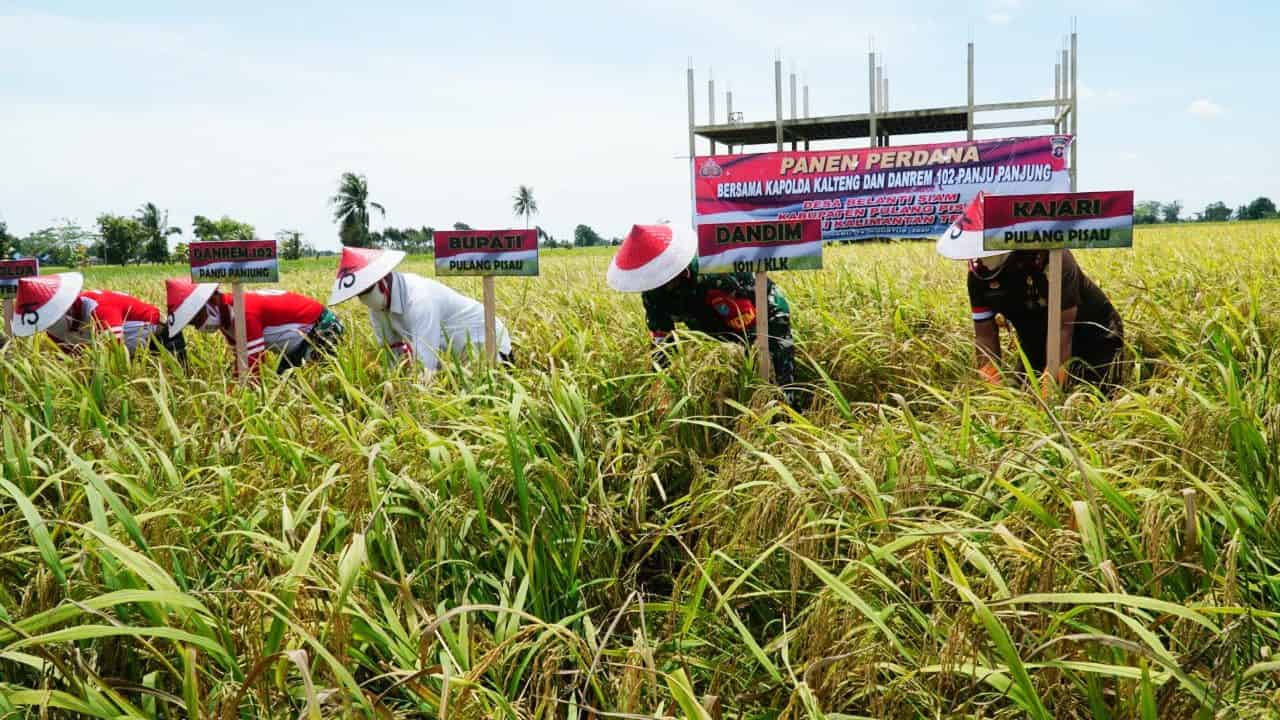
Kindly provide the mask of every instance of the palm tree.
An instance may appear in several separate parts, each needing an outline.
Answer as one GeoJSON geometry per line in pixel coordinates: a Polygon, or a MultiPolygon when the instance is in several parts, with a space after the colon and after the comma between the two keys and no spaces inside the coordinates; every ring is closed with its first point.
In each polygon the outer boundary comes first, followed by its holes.
{"type": "Polygon", "coordinates": [[[513,198],[513,213],[519,216],[523,216],[525,220],[525,227],[528,228],[529,218],[534,214],[538,213],[538,207],[536,201],[533,196],[533,191],[531,187],[524,185],[519,185],[513,198]]]}
{"type": "Polygon", "coordinates": [[[167,211],[161,211],[152,203],[148,202],[138,209],[137,221],[142,225],[144,243],[143,256],[147,262],[163,263],[169,261],[168,237],[172,235],[179,235],[183,232],[181,228],[168,226],[167,219],[167,211]]]}
{"type": "Polygon", "coordinates": [[[301,232],[294,230],[280,230],[275,235],[279,250],[280,257],[287,260],[296,260],[302,258],[302,251],[301,232]]]}
{"type": "Polygon", "coordinates": [[[377,209],[385,220],[385,208],[378,203],[369,200],[368,184],[365,176],[345,171],[341,177],[337,194],[330,198],[329,203],[334,209],[334,221],[340,224],[340,237],[343,244],[358,247],[366,247],[369,242],[370,208],[377,209]]]}

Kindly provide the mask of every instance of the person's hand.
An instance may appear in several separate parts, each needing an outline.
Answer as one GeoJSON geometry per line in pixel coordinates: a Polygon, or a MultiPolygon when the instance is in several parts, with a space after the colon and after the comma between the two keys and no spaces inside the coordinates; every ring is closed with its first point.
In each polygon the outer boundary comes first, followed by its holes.
{"type": "Polygon", "coordinates": [[[652,410],[664,414],[668,412],[670,405],[670,395],[667,390],[665,380],[661,377],[656,377],[646,393],[646,405],[652,410]]]}
{"type": "Polygon", "coordinates": [[[979,370],[979,372],[985,382],[994,385],[1002,385],[1002,379],[999,371],[994,364],[986,363],[979,370]]]}
{"type": "Polygon", "coordinates": [[[1042,373],[1040,383],[1040,393],[1042,398],[1047,400],[1054,391],[1060,389],[1065,386],[1067,378],[1067,372],[1065,366],[1060,366],[1054,374],[1047,369],[1042,373]]]}

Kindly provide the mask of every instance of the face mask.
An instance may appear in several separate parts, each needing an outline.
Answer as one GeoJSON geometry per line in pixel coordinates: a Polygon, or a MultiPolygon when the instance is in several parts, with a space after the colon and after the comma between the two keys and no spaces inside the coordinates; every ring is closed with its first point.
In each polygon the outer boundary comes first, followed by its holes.
{"type": "Polygon", "coordinates": [[[1000,271],[1010,254],[1006,253],[1004,254],[977,259],[972,259],[968,261],[968,265],[970,272],[979,278],[985,280],[993,279],[1000,271]]]}
{"type": "Polygon", "coordinates": [[[1010,255],[1008,252],[1003,254],[997,255],[982,258],[979,262],[987,269],[991,271],[997,271],[1003,266],[1010,255]]]}
{"type": "Polygon", "coordinates": [[[368,292],[359,296],[362,303],[371,310],[376,311],[385,311],[389,309],[390,299],[390,275],[378,281],[368,292]]]}
{"type": "Polygon", "coordinates": [[[205,307],[205,322],[197,329],[201,332],[215,332],[221,329],[220,316],[220,309],[208,303],[205,307]]]}

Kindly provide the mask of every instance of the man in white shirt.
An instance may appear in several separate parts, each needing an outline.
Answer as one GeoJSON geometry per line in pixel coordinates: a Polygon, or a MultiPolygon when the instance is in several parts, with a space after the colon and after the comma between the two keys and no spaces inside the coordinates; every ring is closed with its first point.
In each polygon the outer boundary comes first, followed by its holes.
{"type": "MultiPolygon", "coordinates": [[[[413,274],[393,271],[406,255],[400,251],[344,247],[336,279],[328,304],[332,306],[357,296],[368,308],[375,335],[397,358],[415,360],[431,372],[439,370],[444,354],[460,355],[471,345],[482,351],[486,343],[483,305],[436,281],[413,274]]],[[[511,339],[500,317],[496,322],[496,339],[499,358],[506,363],[512,362],[511,339]]]]}

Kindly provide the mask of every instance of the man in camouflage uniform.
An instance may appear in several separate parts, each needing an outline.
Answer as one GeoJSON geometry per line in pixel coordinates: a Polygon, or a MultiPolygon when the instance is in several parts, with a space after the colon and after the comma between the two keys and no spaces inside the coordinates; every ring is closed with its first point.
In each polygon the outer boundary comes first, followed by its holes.
{"type": "MultiPolygon", "coordinates": [[[[695,258],[679,275],[658,288],[642,293],[648,328],[655,344],[655,359],[665,366],[666,352],[662,347],[670,338],[676,323],[683,323],[690,329],[726,341],[737,341],[749,345],[755,341],[754,276],[750,273],[699,275],[697,262],[695,258]]],[[[784,387],[794,383],[794,346],[791,335],[789,306],[785,296],[770,279],[768,283],[768,344],[774,376],[778,384],[784,387]]]]}
{"type": "MultiPolygon", "coordinates": [[[[725,341],[736,341],[749,345],[754,342],[756,317],[754,277],[751,273],[699,275],[696,257],[696,242],[689,236],[676,233],[667,225],[633,226],[612,261],[608,274],[609,285],[620,291],[641,293],[648,327],[655,343],[655,361],[664,366],[667,359],[665,345],[679,321],[691,329],[725,341]]],[[[776,382],[785,388],[794,382],[794,346],[791,334],[789,306],[783,293],[770,281],[768,285],[769,352],[776,382]]],[[[792,390],[788,389],[788,401],[793,403],[792,390]]]]}

